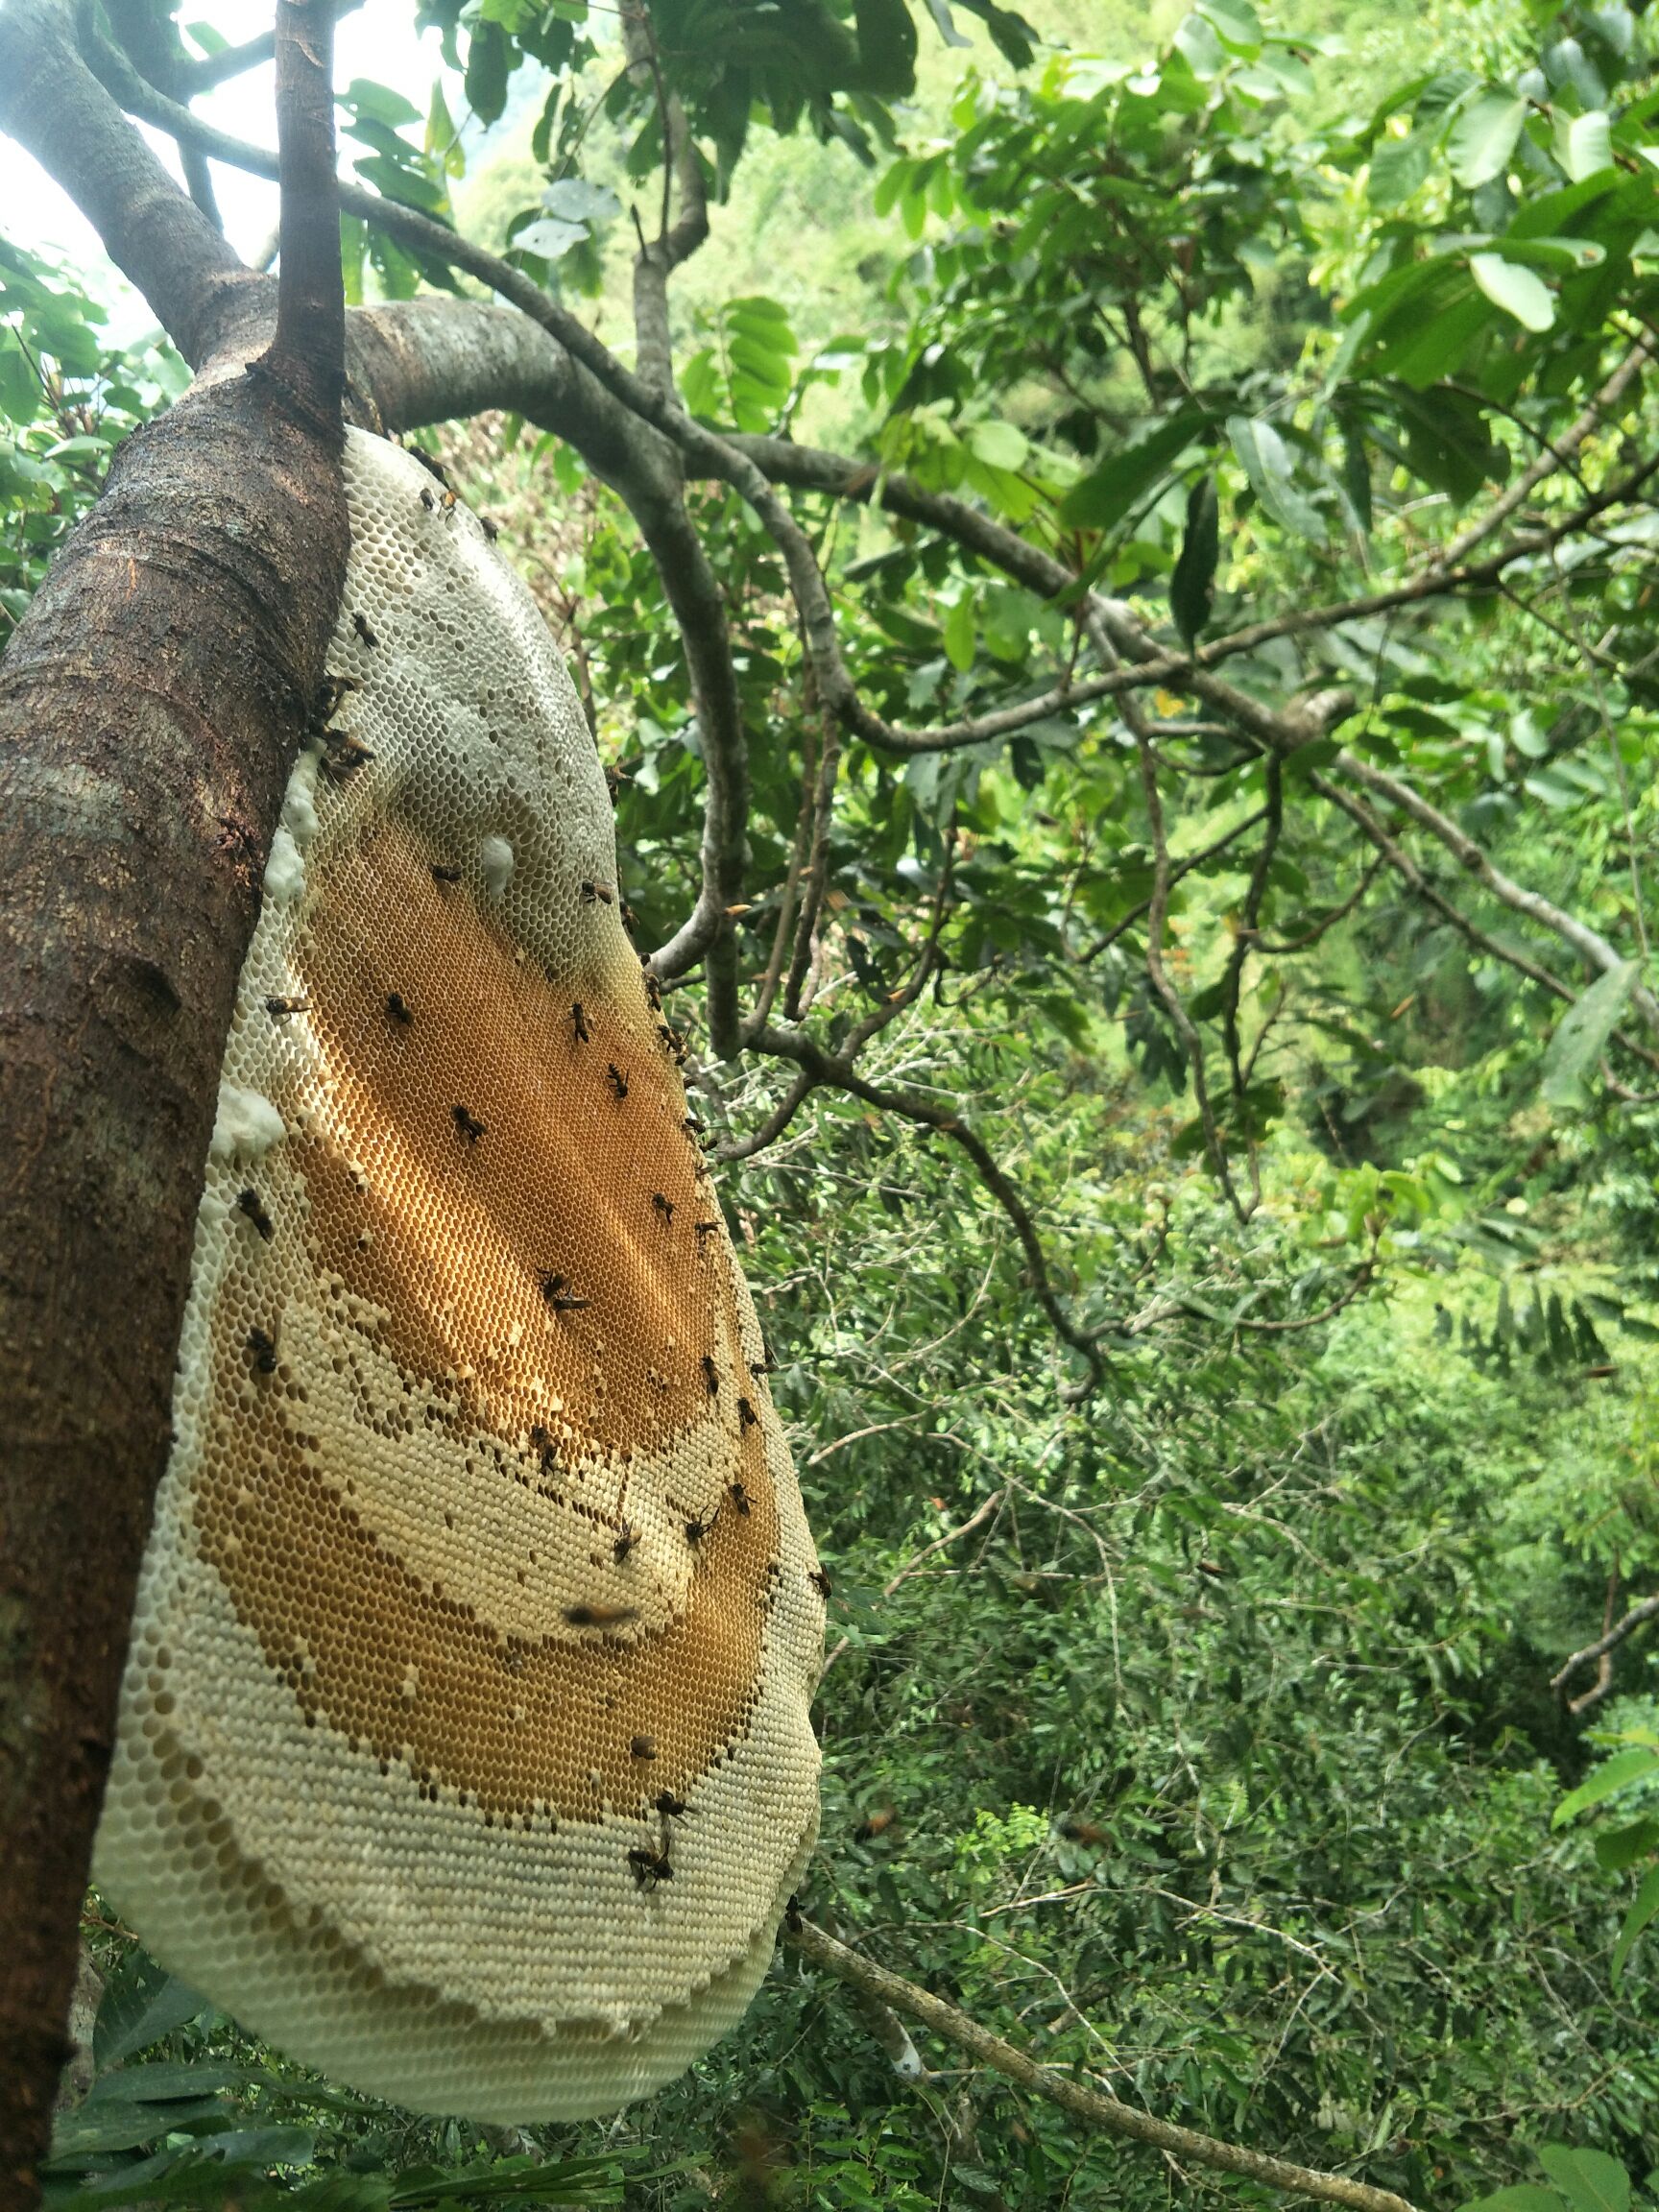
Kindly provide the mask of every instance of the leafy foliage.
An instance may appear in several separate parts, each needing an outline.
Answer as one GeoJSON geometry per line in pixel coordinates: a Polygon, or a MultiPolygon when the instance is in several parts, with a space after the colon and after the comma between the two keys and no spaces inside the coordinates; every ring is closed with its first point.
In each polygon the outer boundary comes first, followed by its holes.
{"type": "MultiPolygon", "coordinates": [[[[1623,7],[1378,9],[1358,61],[1237,0],[1201,0],[1158,53],[1044,50],[1000,8],[959,6],[995,34],[945,98],[910,101],[950,7],[655,0],[655,69],[630,71],[585,1],[427,0],[476,119],[524,111],[534,189],[503,226],[537,279],[617,314],[634,243],[620,209],[661,163],[667,92],[684,103],[707,181],[740,202],[757,125],[786,134],[800,201],[845,208],[849,154],[881,165],[858,217],[879,248],[809,299],[810,229],[788,266],[708,284],[675,327],[679,393],[691,414],[750,438],[835,436],[859,457],[854,498],[801,490],[860,697],[894,723],[939,725],[1048,700],[1016,733],[909,755],[847,736],[829,807],[813,812],[833,749],[773,541],[735,495],[693,484],[688,503],[726,596],[753,791],[739,967],[831,1054],[922,977],[863,1065],[874,1082],[963,1109],[1024,1194],[1069,1313],[1107,1360],[1105,1385],[1080,1404],[1010,1222],[954,1151],[853,1096],[821,1091],[722,1187],[782,1366],[776,1379],[836,1591],[823,1714],[828,1815],[809,1908],[1040,2055],[1196,2125],[1442,2203],[1481,2192],[1494,2212],[1623,2212],[1653,2117],[1655,1993],[1639,1936],[1659,1910],[1654,1718],[1638,1695],[1610,1710],[1599,1768],[1548,1682],[1611,1600],[1658,1575],[1659,1128],[1640,1016],[1656,813],[1649,332],[1659,218],[1652,25],[1623,7]],[[1487,871],[1422,837],[1412,881],[1332,794],[1341,750],[1443,814],[1487,871]],[[1131,610],[1173,664],[1137,728],[1113,693],[1083,696],[1089,587],[1131,610]],[[1190,685],[1190,647],[1264,710],[1340,685],[1353,701],[1331,729],[1271,760],[1190,685]],[[1066,572],[1053,592],[890,491],[900,474],[1066,572]],[[1506,522],[1530,541],[1500,573],[1419,593],[1423,578],[1507,543],[1506,522]],[[1538,921],[1543,900],[1619,949],[1597,967],[1538,921]],[[803,867],[822,827],[822,905],[797,948],[803,867]]],[[[740,2034],[613,2132],[549,2130],[531,2150],[333,2096],[199,2008],[102,1926],[101,2078],[61,2137],[53,2184],[66,2204],[242,2196],[377,2206],[572,2189],[650,2205],[1146,2204],[1165,2180],[1041,2106],[944,2069],[902,2080],[854,2008],[782,1958],[740,2034]]],[[[707,742],[664,585],[623,505],[561,440],[513,421],[442,439],[543,597],[615,768],[623,883],[643,943],[667,939],[699,892],[707,742]]],[[[177,386],[170,363],[100,352],[94,306],[63,276],[5,249],[0,400],[14,426],[0,485],[13,615],[124,428],[177,386]]],[[[360,84],[345,99],[359,172],[439,215],[464,164],[450,110],[360,84]]],[[[736,1154],[778,1105],[786,1073],[699,1054],[704,1112],[736,1154]]],[[[369,231],[346,239],[353,285],[399,296],[438,277],[369,231]]],[[[699,984],[680,982],[671,1016],[702,1046],[699,984]]],[[[1419,818],[1371,797],[1385,840],[1410,840],[1419,818]]]]}

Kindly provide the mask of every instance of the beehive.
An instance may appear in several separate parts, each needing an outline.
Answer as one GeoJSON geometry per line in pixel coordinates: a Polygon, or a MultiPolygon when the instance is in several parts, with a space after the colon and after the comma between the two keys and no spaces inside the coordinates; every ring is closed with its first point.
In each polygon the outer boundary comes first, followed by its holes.
{"type": "Polygon", "coordinates": [[[472,518],[405,452],[354,431],[345,454],[353,546],[330,668],[350,685],[293,775],[226,1054],[176,1387],[174,1447],[144,1567],[96,1874],[159,1960],[271,2041],[344,2081],[424,2110],[508,2121],[605,2112],[670,2079],[736,2020],[752,1996],[815,1836],[818,1755],[807,1714],[822,1657],[823,1599],[799,1493],[765,1380],[763,1343],[694,1134],[661,1012],[623,925],[607,784],[564,665],[529,596],[472,518]]]}

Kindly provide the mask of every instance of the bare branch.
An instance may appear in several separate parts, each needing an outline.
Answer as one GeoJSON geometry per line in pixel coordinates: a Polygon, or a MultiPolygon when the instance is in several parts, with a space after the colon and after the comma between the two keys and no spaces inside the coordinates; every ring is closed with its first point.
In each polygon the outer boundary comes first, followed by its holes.
{"type": "MultiPolygon", "coordinates": [[[[924,1547],[883,1586],[882,1597],[889,1598],[930,1558],[975,1531],[1001,1507],[1007,1492],[999,1489],[992,1493],[966,1521],[924,1547]]],[[[843,1635],[827,1654],[819,1680],[849,1647],[849,1639],[843,1635]]],[[[822,1454],[806,1464],[815,1464],[822,1454]]]]}
{"type": "Polygon", "coordinates": [[[1202,1042],[1185,1005],[1166,972],[1163,959],[1163,938],[1170,887],[1171,872],[1153,748],[1143,730],[1136,733],[1143,798],[1155,860],[1155,884],[1149,904],[1145,960],[1149,978],[1182,1042],[1192,1081],[1195,1100],[1211,1165],[1237,1218],[1242,1223],[1247,1214],[1235,1188],[1209,1093],[1202,1042]]]}
{"type": "MultiPolygon", "coordinates": [[[[1241,822],[1207,846],[1170,866],[1168,880],[1170,887],[1225,851],[1264,818],[1265,807],[1254,811],[1241,822]]],[[[1149,896],[1128,911],[1079,956],[1082,963],[1089,964],[1117,942],[1134,923],[1149,911],[1152,902],[1149,896]]]]}
{"type": "Polygon", "coordinates": [[[345,379],[345,316],[336,184],[332,76],[333,10],[329,0],[278,0],[276,32],[276,98],[280,161],[280,252],[276,330],[263,365],[320,412],[337,421],[345,379]]]}
{"type": "Polygon", "coordinates": [[[961,1120],[955,1111],[906,1090],[880,1086],[860,1075],[850,1060],[826,1050],[803,1031],[768,1025],[757,1031],[749,1041],[755,1049],[798,1063],[811,1085],[840,1090],[882,1111],[943,1134],[969,1155],[982,1182],[1008,1217],[1024,1253],[1036,1298],[1058,1335],[1088,1363],[1088,1381],[1067,1395],[1086,1396],[1103,1380],[1102,1357],[1093,1335],[1072,1322],[1058,1298],[1035,1224],[1018,1190],[980,1138],[961,1120]]]}
{"type": "MultiPolygon", "coordinates": [[[[1624,957],[1600,933],[1505,875],[1458,826],[1406,782],[1343,749],[1332,764],[1337,772],[1395,805],[1437,839],[1494,898],[1553,934],[1595,970],[1609,974],[1624,965],[1624,957]]],[[[1637,983],[1630,1001],[1647,1027],[1659,1034],[1659,1003],[1645,984],[1637,983]]]]}
{"type": "Polygon", "coordinates": [[[1239,2175],[1261,2184],[1358,2212],[1414,2212],[1407,2199],[1340,2176],[1309,2169],[1157,2119],[1037,2062],[950,2005],[852,1950],[796,1912],[785,1918],[784,1939],[810,1960],[866,1995],[919,2022],[981,2063],[1102,2131],[1161,2151],[1168,2157],[1239,2175]]]}
{"type": "MultiPolygon", "coordinates": [[[[162,88],[186,101],[274,60],[276,33],[271,30],[238,45],[227,47],[217,54],[185,61],[178,71],[176,84],[162,88]]],[[[331,12],[336,20],[362,6],[365,0],[336,0],[331,12]]]]}
{"type": "Polygon", "coordinates": [[[1653,357],[1653,347],[1644,333],[1559,440],[1549,444],[1492,505],[1441,551],[1434,565],[1449,570],[1462,564],[1475,547],[1496,533],[1548,477],[1570,465],[1581,447],[1634,387],[1646,363],[1653,357]]]}
{"type": "MultiPolygon", "coordinates": [[[[160,91],[176,98],[181,95],[186,66],[171,12],[158,11],[146,0],[103,0],[104,12],[117,39],[138,71],[160,91]]],[[[180,161],[190,196],[216,229],[224,230],[206,158],[197,148],[180,147],[180,161]]]]}
{"type": "Polygon", "coordinates": [[[1622,1619],[1594,1643],[1573,1653],[1549,1682],[1551,1689],[1561,1695],[1574,1673],[1581,1668],[1609,1654],[1639,1628],[1659,1615],[1659,1596],[1643,1600],[1629,1609],[1622,1619]]]}

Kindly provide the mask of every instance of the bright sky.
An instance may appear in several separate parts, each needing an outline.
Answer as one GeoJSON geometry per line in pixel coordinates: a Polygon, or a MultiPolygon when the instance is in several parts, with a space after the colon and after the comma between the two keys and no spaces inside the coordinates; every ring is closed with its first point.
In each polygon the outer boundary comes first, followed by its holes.
{"type": "MultiPolygon", "coordinates": [[[[0,139],[0,230],[25,250],[54,252],[87,273],[113,311],[109,337],[124,343],[154,327],[155,319],[144,303],[108,268],[101,243],[72,203],[28,154],[8,138],[0,139]]],[[[393,85],[424,112],[434,76],[442,70],[437,32],[417,38],[410,0],[369,0],[360,10],[342,17],[337,28],[335,82],[343,86],[358,76],[393,85]]],[[[229,82],[195,103],[196,111],[221,129],[266,147],[275,147],[274,69],[270,64],[229,82]]],[[[228,239],[246,259],[258,253],[276,225],[277,197],[275,184],[213,163],[213,180],[228,239]]],[[[209,0],[209,4],[185,12],[184,21],[211,21],[233,43],[241,43],[270,24],[272,11],[264,0],[209,0]]],[[[174,174],[180,173],[172,140],[159,132],[145,132],[174,174]]],[[[447,85],[452,114],[464,112],[457,86],[447,85]]]]}

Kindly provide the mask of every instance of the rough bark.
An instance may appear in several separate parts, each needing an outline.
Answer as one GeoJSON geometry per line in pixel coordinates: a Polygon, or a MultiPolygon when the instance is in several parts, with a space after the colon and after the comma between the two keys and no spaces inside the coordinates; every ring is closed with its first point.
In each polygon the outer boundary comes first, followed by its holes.
{"type": "Polygon", "coordinates": [[[187,202],[81,62],[56,0],[14,0],[0,17],[0,124],[49,159],[192,361],[220,365],[188,397],[121,448],[102,498],[39,590],[0,668],[0,2209],[32,2203],[66,2040],[79,1916],[110,1747],[135,1582],[169,1433],[170,1386],[223,1046],[286,777],[317,702],[344,576],[348,531],[339,462],[340,319],[326,13],[318,0],[282,0],[302,110],[283,144],[311,188],[295,235],[284,351],[240,373],[269,325],[275,286],[242,269],[202,212],[187,202]]]}
{"type": "Polygon", "coordinates": [[[121,449],[104,496],[36,596],[0,668],[0,1339],[9,1351],[0,1378],[0,2206],[28,2202],[62,2057],[78,1927],[150,1503],[168,1449],[170,1383],[221,1054],[283,786],[316,691],[343,582],[348,531],[336,452],[267,380],[235,375],[193,395],[121,449]]]}

